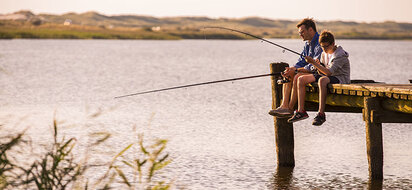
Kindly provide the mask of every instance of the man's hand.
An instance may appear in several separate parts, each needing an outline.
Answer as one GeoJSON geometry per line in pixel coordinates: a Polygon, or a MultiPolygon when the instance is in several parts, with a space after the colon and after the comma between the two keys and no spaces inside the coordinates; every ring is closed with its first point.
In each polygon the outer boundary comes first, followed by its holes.
{"type": "Polygon", "coordinates": [[[283,77],[291,78],[292,75],[294,75],[296,68],[294,67],[289,67],[291,68],[287,67],[286,68],[285,70],[282,74],[283,77]]]}

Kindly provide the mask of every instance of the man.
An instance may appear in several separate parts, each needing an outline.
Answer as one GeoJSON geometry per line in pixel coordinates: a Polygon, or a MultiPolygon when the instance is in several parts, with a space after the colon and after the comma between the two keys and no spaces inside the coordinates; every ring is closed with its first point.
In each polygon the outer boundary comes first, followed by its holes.
{"type": "Polygon", "coordinates": [[[298,31],[301,38],[306,42],[301,56],[298,61],[293,67],[287,68],[285,70],[282,74],[282,76],[290,79],[290,82],[283,84],[283,97],[281,105],[276,109],[269,112],[270,115],[284,117],[289,117],[293,115],[294,107],[297,101],[297,88],[296,79],[300,76],[307,74],[311,74],[315,69],[312,65],[305,61],[305,57],[308,56],[313,58],[319,60],[322,52],[322,49],[319,44],[319,35],[317,32],[315,23],[313,19],[305,18],[297,24],[298,31]]]}

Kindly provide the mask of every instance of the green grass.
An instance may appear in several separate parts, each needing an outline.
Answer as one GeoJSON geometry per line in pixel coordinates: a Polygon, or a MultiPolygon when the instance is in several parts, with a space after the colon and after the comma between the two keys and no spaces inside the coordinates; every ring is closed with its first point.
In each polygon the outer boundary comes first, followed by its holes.
{"type": "MultiPolygon", "coordinates": [[[[90,12],[79,14],[74,13],[59,15],[54,15],[44,14],[36,15],[27,11],[22,11],[18,13],[28,16],[28,20],[0,20],[0,39],[28,38],[49,39],[157,39],[162,40],[191,39],[236,39],[252,39],[246,36],[231,32],[213,29],[203,30],[204,27],[211,26],[218,26],[232,28],[253,34],[265,38],[300,38],[297,32],[296,25],[298,21],[294,20],[274,20],[256,17],[238,18],[240,19],[221,18],[215,19],[204,17],[168,17],[162,18],[147,16],[130,15],[110,16],[104,15],[94,12],[90,12]],[[63,23],[66,19],[72,19],[72,24],[64,27],[63,23]],[[152,26],[161,30],[152,30],[152,26]]],[[[319,32],[326,29],[332,31],[337,39],[394,39],[399,40],[412,39],[412,23],[383,22],[377,23],[367,23],[335,21],[326,21],[328,22],[317,21],[317,28],[319,32]]]]}
{"type": "Polygon", "coordinates": [[[165,40],[180,39],[178,36],[174,36],[166,33],[158,33],[141,31],[133,32],[112,31],[108,30],[93,31],[85,30],[64,30],[52,28],[44,28],[36,29],[20,28],[4,29],[0,28],[0,38],[5,39],[22,39],[26,38],[35,39],[161,39],[165,40]]]}
{"type": "MultiPolygon", "coordinates": [[[[183,29],[179,27],[166,27],[160,31],[152,31],[149,27],[137,28],[118,27],[111,29],[103,27],[74,25],[66,26],[55,24],[31,25],[33,24],[22,22],[19,23],[13,22],[0,21],[0,39],[141,39],[164,40],[195,39],[251,39],[250,37],[237,33],[213,29],[207,29],[188,27],[183,29]]],[[[412,39],[412,34],[407,32],[394,32],[388,33],[384,31],[372,32],[362,28],[345,30],[336,27],[335,37],[339,39],[392,39],[399,40],[412,39]]],[[[292,29],[285,30],[277,28],[248,28],[239,29],[241,30],[259,36],[266,38],[300,38],[292,29]]]]}

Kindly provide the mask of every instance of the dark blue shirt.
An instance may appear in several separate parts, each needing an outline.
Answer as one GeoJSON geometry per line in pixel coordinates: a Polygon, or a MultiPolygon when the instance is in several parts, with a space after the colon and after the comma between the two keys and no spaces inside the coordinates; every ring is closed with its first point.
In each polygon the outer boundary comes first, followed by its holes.
{"type": "Polygon", "coordinates": [[[315,69],[313,65],[312,67],[312,64],[307,63],[304,58],[305,56],[309,56],[313,58],[313,59],[317,59],[320,60],[322,52],[323,51],[319,43],[319,34],[316,32],[314,36],[310,42],[306,42],[302,52],[302,56],[298,59],[298,61],[295,65],[296,68],[299,68],[304,67],[305,69],[313,71],[315,69]]]}

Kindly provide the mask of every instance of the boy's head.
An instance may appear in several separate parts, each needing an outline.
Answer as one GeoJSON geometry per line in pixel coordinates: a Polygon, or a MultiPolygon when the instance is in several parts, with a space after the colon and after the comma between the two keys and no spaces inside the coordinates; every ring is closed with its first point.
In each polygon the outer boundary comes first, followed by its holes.
{"type": "Polygon", "coordinates": [[[303,39],[304,40],[311,40],[317,31],[316,29],[316,25],[313,19],[309,18],[305,18],[296,25],[296,26],[298,29],[299,34],[303,39]]]}
{"type": "Polygon", "coordinates": [[[328,52],[327,50],[334,46],[335,44],[335,40],[333,34],[329,31],[324,30],[324,31],[321,32],[319,39],[319,43],[323,50],[323,51],[328,52]]]}

